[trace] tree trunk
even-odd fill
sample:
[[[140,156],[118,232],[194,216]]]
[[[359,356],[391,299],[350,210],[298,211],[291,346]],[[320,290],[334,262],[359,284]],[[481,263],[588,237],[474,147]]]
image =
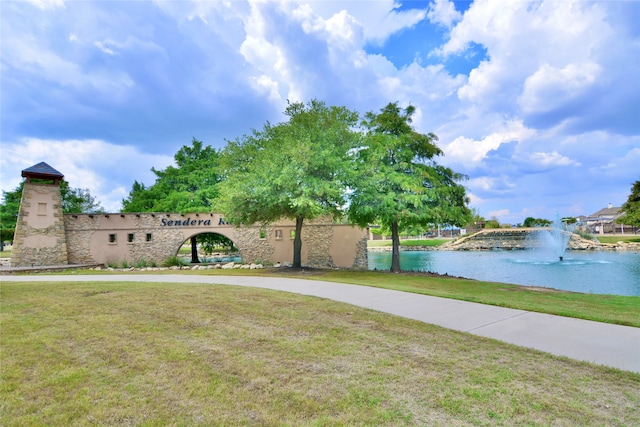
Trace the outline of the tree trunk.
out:
[[[293,268],[302,268],[301,261],[302,239],[301,237],[303,221],[304,217],[302,216],[296,216],[296,224],[295,235],[293,245],[294,258],[293,259]]]
[[[191,237],[191,263],[194,264],[200,263],[200,261],[198,257],[197,248],[197,241],[196,236],[192,236],[194,237]]]
[[[401,271],[400,264],[400,256],[399,252],[400,242],[398,230],[398,224],[396,220],[391,224],[392,238],[392,262],[390,271],[394,273],[398,273]]]

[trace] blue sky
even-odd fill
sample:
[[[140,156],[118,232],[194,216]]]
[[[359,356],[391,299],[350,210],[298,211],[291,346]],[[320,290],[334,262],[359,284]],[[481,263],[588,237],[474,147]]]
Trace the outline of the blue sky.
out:
[[[633,1],[404,1],[119,1],[7,0],[0,2],[0,127],[0,187],[6,191],[16,188],[22,170],[43,160],[63,173],[73,187],[88,188],[107,210],[118,212],[135,179],[148,185],[155,181],[150,167],[161,169],[173,163],[173,155],[194,137],[217,148],[267,122],[281,122],[287,100],[306,102],[313,98],[361,112],[377,111],[391,101],[418,108],[413,122],[418,131],[436,133],[445,155],[439,162],[469,176],[465,184],[473,206],[485,217],[518,224],[529,216],[548,218],[591,214],[610,203],[619,206],[627,199],[632,183],[640,177],[640,2]]]

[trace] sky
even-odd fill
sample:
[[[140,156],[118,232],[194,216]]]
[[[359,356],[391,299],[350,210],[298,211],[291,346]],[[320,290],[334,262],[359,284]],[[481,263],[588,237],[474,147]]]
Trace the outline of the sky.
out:
[[[633,183],[640,178],[640,1],[528,1],[524,0],[428,1],[123,1],[3,0],[0,4],[0,189],[11,192],[20,183],[22,170],[43,161],[61,172],[73,188],[86,188],[107,211],[118,213],[135,180],[152,186],[155,177],[150,168],[162,169],[172,164],[175,152],[195,138],[218,149],[267,123],[283,122],[287,100],[306,102],[315,99],[363,113],[376,112],[390,102],[416,107],[413,125],[420,133],[434,132],[444,153],[438,162],[468,176],[464,182],[472,207],[484,217],[511,224],[522,223],[526,217],[554,219],[557,212],[561,216],[589,215],[610,204],[620,206],[627,200]]]

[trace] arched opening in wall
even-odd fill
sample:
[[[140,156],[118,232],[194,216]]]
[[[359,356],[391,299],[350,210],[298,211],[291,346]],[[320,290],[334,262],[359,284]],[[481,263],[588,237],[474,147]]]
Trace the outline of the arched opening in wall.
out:
[[[177,257],[182,259],[184,262],[193,264],[210,263],[241,262],[241,257],[239,251],[234,242],[226,236],[216,233],[201,233],[192,236],[184,242],[178,250]]]

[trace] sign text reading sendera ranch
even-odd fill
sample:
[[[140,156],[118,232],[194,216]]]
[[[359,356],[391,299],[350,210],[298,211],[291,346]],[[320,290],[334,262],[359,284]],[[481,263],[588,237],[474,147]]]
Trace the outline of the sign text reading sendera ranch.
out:
[[[211,226],[211,219],[192,219],[188,217],[181,220],[170,220],[164,219],[166,218],[161,219],[161,226],[187,226],[191,227],[204,226]],[[216,225],[230,225],[221,217]]]

